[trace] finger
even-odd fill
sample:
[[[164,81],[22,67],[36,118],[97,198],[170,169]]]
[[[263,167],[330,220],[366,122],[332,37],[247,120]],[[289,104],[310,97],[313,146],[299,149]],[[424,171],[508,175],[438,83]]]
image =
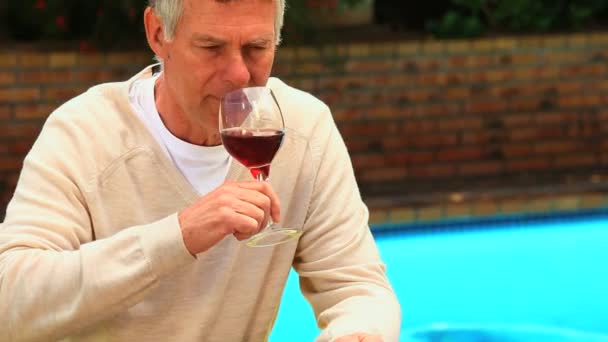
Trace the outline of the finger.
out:
[[[252,234],[234,233],[233,235],[238,241],[242,241],[247,240],[253,236]]]
[[[235,213],[236,217],[233,220],[233,230],[232,234],[236,237],[247,237],[255,234],[261,230],[259,222],[251,217],[239,213]]]
[[[257,224],[256,227],[258,231],[267,225],[268,217],[267,211],[260,207],[245,200],[237,200],[232,206],[234,211],[238,214],[246,216],[255,220]],[[264,196],[262,195],[258,194],[258,196]],[[242,232],[247,233],[246,230]]]
[[[257,207],[263,216],[260,218],[252,215],[253,210],[240,210],[240,212],[258,219],[262,227],[266,226],[271,214],[271,205],[272,207],[271,199],[262,192],[258,190],[260,188],[238,187],[239,186],[228,189],[234,198],[229,198],[226,203],[236,210],[241,209],[236,205],[242,206],[242,202],[246,202]],[[239,202],[233,202],[236,198]]]
[[[278,223],[280,220],[280,201],[278,196],[271,187],[270,183],[266,182],[260,182],[252,181],[250,182],[242,182],[238,183],[238,186],[243,189],[254,190],[265,195],[266,197],[270,199],[270,213],[273,221]]]

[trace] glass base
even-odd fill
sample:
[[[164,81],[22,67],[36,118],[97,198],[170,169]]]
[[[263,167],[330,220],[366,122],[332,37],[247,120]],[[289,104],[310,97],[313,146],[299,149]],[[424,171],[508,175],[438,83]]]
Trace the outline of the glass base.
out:
[[[272,246],[291,241],[291,240],[296,239],[302,234],[302,231],[298,229],[288,228],[276,228],[270,227],[264,230],[244,241],[245,244],[250,247],[265,247]]]

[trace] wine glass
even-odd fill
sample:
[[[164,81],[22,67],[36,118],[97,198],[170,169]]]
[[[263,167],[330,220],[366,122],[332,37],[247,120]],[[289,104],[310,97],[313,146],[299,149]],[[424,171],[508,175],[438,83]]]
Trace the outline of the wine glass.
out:
[[[270,166],[273,159],[282,144],[285,134],[284,121],[280,107],[276,98],[271,89],[266,87],[249,87],[239,89],[226,94],[221,98],[219,125],[222,143],[229,154],[235,159],[248,168],[253,177],[259,181],[267,181],[270,173]],[[255,247],[271,246],[289,241],[302,235],[300,229],[280,227],[270,219],[267,226],[259,232],[245,241],[248,246]]]

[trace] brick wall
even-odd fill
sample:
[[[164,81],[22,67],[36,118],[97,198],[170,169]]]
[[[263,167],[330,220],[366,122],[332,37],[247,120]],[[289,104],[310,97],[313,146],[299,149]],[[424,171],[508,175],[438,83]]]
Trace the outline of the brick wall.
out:
[[[565,177],[600,178],[608,163],[608,110],[603,109],[608,102],[608,32],[558,36],[487,39],[468,41],[414,41],[375,44],[337,45],[321,47],[283,47],[277,57],[275,73],[292,84],[317,95],[330,105],[349,148],[361,188],[366,197],[393,195],[413,196],[417,194],[479,188],[486,189],[544,184],[551,185],[561,184]],[[50,111],[61,103],[95,83],[125,79],[152,60],[149,52],[132,52],[97,54],[80,54],[76,52],[35,52],[31,48],[0,52],[0,216],[13,190],[22,161]]]

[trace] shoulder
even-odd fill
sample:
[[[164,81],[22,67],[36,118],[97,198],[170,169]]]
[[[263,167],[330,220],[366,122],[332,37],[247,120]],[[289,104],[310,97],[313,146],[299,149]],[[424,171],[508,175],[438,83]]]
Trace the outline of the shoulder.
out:
[[[82,94],[68,101],[56,109],[48,118],[45,126],[53,127],[57,125],[65,129],[69,128],[80,131],[90,136],[102,135],[106,137],[112,135],[121,135],[124,130],[136,132],[140,123],[130,103],[129,96],[129,89],[134,79],[124,82],[104,83],[92,87]],[[120,142],[128,142],[123,139]]]
[[[147,142],[145,126],[139,120],[131,107],[128,92],[130,81],[122,82],[101,84],[93,87],[82,94],[66,102],[49,115],[27,158],[43,162],[49,165],[57,164],[59,160],[70,159],[73,166],[86,171],[89,175],[93,176],[100,173],[115,161],[137,150],[144,148]]]

